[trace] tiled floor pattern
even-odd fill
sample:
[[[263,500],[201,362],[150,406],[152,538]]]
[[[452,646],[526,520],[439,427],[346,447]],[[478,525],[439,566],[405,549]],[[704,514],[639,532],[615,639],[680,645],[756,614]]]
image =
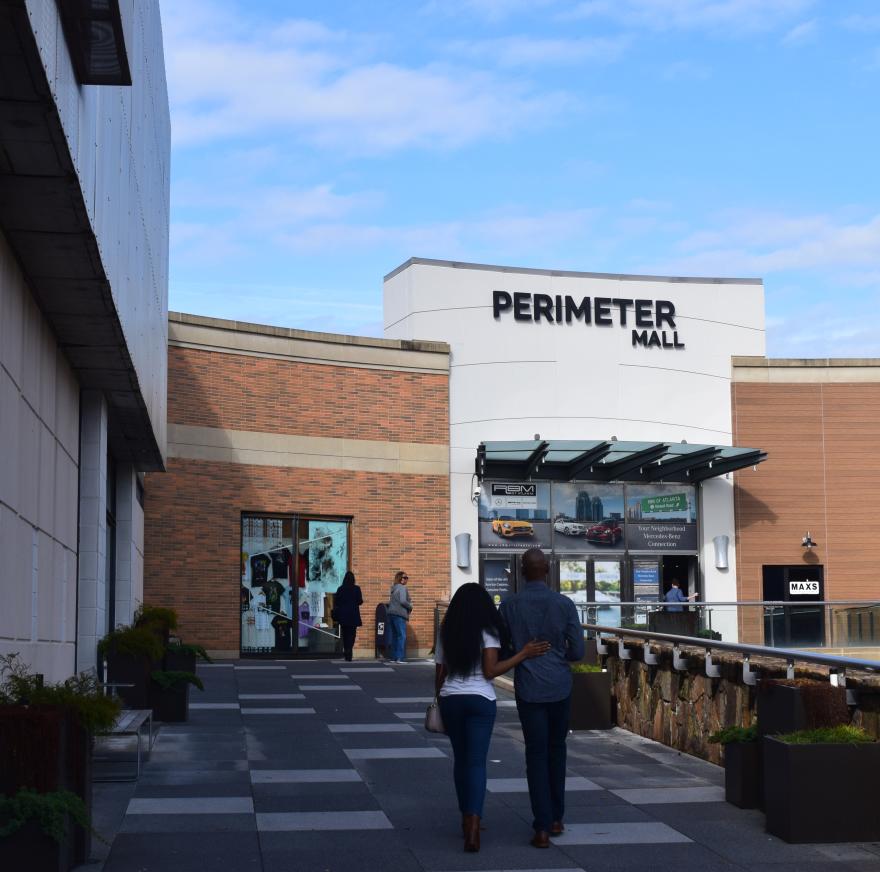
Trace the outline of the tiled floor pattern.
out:
[[[128,800],[104,872],[200,872],[217,867],[225,872],[268,872],[275,869],[332,872],[500,872],[624,872],[630,870],[693,872],[880,872],[880,845],[791,846],[765,834],[760,813],[737,810],[723,802],[721,770],[624,732],[573,734],[569,741],[566,830],[546,852],[528,847],[531,816],[525,779],[522,739],[513,700],[502,698],[490,751],[482,851],[475,856],[462,853],[447,738],[425,732],[420,725],[432,689],[433,669],[429,663],[397,665],[316,662],[215,664],[198,668],[207,687],[191,707],[190,723],[162,727],[151,758]],[[97,801],[117,788],[96,784]]]

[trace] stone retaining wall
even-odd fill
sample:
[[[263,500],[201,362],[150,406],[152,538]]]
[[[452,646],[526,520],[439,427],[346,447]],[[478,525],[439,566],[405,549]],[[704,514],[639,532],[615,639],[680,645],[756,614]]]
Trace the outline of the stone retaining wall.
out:
[[[658,656],[658,666],[646,666],[643,661],[643,642],[634,640],[626,642],[633,659],[621,660],[616,652],[616,643],[608,643],[612,653],[606,657],[606,666],[612,674],[612,690],[616,704],[616,723],[629,731],[715,763],[721,763],[721,746],[707,742],[710,735],[726,725],[749,726],[755,717],[756,690],[742,681],[742,661],[740,655],[713,652],[713,663],[719,666],[721,678],[708,678],[705,674],[705,650],[698,648],[682,649],[689,659],[688,672],[679,672],[673,669],[672,646],[652,643],[652,649]],[[858,704],[853,711],[852,722],[880,739],[880,677],[847,675],[847,687],[857,690]],[[773,658],[753,658],[751,664],[764,678],[785,677],[786,662]],[[828,669],[817,666],[797,669],[797,677],[813,677],[828,681]]]

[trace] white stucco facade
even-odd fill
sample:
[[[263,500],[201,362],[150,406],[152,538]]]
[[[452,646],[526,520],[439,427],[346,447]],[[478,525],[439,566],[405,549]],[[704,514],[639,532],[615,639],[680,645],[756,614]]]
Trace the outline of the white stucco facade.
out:
[[[764,295],[760,280],[705,279],[621,276],[508,268],[413,259],[386,277],[384,289],[384,329],[387,338],[443,340],[451,345],[450,406],[451,532],[472,534],[471,570],[458,569],[450,542],[452,589],[476,577],[477,513],[471,501],[475,455],[480,441],[547,439],[610,439],[731,445],[731,356],[765,354]],[[731,550],[728,570],[714,569],[712,537],[725,533],[734,541],[732,482],[723,477],[705,482],[702,488],[700,559],[706,600],[735,599],[735,556]],[[667,348],[633,344],[636,300],[650,301],[651,320],[656,320],[655,301],[673,303],[676,339],[685,347]],[[495,315],[492,296],[499,291],[502,295],[529,294],[520,314],[530,320],[515,320],[513,306]],[[591,323],[564,317],[566,295],[579,305],[584,297],[591,297]],[[549,315],[534,321],[535,294],[550,296]],[[601,301],[600,320],[610,319],[610,325],[596,324],[596,300]],[[666,343],[673,344],[673,329],[665,321]]]

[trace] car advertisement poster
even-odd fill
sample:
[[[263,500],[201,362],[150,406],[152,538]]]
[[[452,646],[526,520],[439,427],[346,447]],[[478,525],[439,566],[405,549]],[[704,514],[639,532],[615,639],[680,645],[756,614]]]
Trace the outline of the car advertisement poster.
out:
[[[479,507],[479,547],[488,550],[525,550],[535,547],[551,549],[550,494],[550,483],[508,482],[485,481],[482,486]]]
[[[696,512],[695,488],[685,485],[629,485],[626,492],[627,548],[636,551],[692,551],[697,549]]]
[[[599,484],[590,482],[554,483],[552,489],[552,511],[554,546],[557,551],[580,553],[615,552],[624,550],[624,490],[622,485]]]

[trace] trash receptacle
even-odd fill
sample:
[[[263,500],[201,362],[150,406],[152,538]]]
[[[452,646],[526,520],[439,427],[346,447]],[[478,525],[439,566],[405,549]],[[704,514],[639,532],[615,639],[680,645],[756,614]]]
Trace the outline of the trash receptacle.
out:
[[[386,653],[388,625],[387,618],[387,607],[385,603],[381,603],[376,606],[375,615],[375,639],[374,644],[376,657],[385,656]]]

